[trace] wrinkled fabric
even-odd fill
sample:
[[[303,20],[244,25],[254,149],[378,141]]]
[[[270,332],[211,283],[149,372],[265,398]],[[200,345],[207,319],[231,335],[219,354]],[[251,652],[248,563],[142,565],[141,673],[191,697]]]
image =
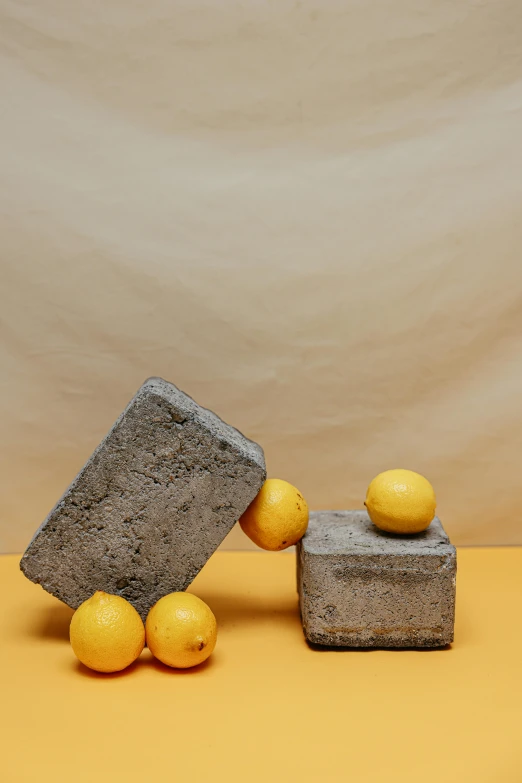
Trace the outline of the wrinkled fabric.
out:
[[[393,1],[300,2],[81,0],[77,3],[0,0],[0,168],[1,306],[0,315],[0,551],[20,551],[143,380],[153,374],[167,378],[264,446],[269,474],[295,482],[314,509],[360,508],[372,476],[391,466],[422,471],[435,486],[440,516],[456,544],[522,544],[521,502],[522,406],[522,5],[516,0]],[[249,545],[240,529],[225,542],[234,548]]]

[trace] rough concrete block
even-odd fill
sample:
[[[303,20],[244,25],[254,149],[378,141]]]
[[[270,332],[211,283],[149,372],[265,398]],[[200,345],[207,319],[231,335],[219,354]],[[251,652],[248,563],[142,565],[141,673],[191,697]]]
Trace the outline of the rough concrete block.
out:
[[[130,601],[144,618],[152,605],[166,593],[186,589],[259,491],[266,477],[264,456],[261,448],[168,382],[154,377],[145,382],[35,535],[21,561],[21,569],[27,577],[75,609],[98,589],[121,595]]]
[[[322,511],[311,513],[308,531],[297,547],[297,573],[302,623],[307,640],[318,645],[358,647],[433,647],[444,646],[453,640],[456,568],[456,550],[450,543],[439,519],[435,518],[425,532],[410,536],[398,536],[381,531],[373,525],[365,511]]]

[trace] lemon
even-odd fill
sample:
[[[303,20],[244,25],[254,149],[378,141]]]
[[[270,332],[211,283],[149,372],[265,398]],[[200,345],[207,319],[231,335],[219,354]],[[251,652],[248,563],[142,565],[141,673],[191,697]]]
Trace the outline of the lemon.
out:
[[[367,491],[365,505],[371,520],[379,528],[389,532],[403,534],[412,534],[420,532],[426,529],[434,518],[436,505],[436,501],[433,488],[429,481],[422,475],[413,471],[402,469],[395,469],[382,472],[374,478]]]
[[[267,479],[258,494],[239,520],[242,529],[249,538],[260,547],[267,550],[281,550],[293,545],[302,538],[307,529],[309,516],[308,506],[303,496],[296,487],[281,479]]]
[[[143,650],[145,639],[144,625],[138,613],[132,605],[122,597],[99,591],[79,606],[72,618],[70,628],[70,640],[74,653],[82,663],[91,669],[101,672],[115,672],[124,669],[137,659]]]
[[[175,592],[162,597],[150,610],[146,620],[146,638],[149,649],[154,656],[166,665],[177,668],[188,668],[201,663],[209,657],[214,649],[217,637],[217,623],[213,613],[206,603],[193,594],[182,592]]]

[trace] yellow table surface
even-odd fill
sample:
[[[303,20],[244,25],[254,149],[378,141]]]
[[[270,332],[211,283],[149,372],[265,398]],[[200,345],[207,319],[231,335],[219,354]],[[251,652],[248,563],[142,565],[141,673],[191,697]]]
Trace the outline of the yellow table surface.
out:
[[[219,622],[218,646],[211,659],[196,670],[174,671],[154,661],[147,650],[128,671],[110,676],[92,673],[77,662],[67,641],[71,610],[25,579],[18,569],[18,556],[0,556],[1,612],[1,705],[2,715],[0,771],[1,783],[53,781],[126,781],[242,781],[389,781],[522,783],[522,548],[460,549],[458,559],[456,639],[451,648],[435,651],[315,651],[305,644],[298,615],[293,554],[219,552],[214,555],[190,588],[211,605]]]

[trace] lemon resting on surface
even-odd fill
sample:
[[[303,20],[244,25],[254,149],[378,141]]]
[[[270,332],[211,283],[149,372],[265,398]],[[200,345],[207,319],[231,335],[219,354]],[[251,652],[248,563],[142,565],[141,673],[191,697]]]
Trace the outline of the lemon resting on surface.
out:
[[[147,644],[152,655],[168,666],[176,668],[189,668],[205,661],[214,650],[217,637],[217,625],[215,616],[207,604],[195,595],[183,592],[175,592],[162,597],[150,610],[145,623]]]
[[[368,487],[365,504],[371,520],[376,526],[384,531],[401,534],[412,534],[424,531],[435,517],[436,502],[434,490],[429,481],[422,475],[413,471],[404,469],[393,469],[381,473],[375,477]]]
[[[284,480],[272,478],[266,480],[258,494],[239,520],[240,526],[247,536],[261,548],[274,551],[285,549],[293,545],[302,538],[308,528],[309,512],[307,502],[297,488]]]
[[[83,602],[73,615],[70,625],[70,639],[73,651],[77,657],[85,666],[99,672],[109,673],[123,670],[136,660],[143,650],[145,641],[145,630],[144,625],[136,609],[126,600],[120,596],[109,594],[98,590],[92,597]]]

